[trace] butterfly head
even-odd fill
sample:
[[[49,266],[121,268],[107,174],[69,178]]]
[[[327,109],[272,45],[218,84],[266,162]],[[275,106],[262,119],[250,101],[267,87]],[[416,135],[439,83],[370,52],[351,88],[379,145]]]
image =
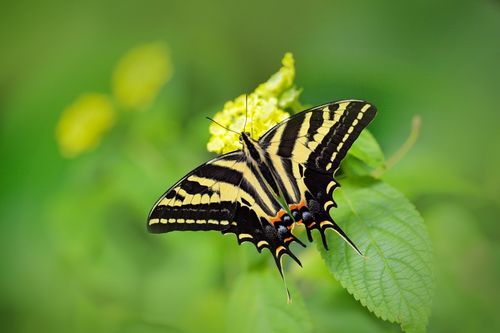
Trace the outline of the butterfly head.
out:
[[[248,132],[242,132],[239,137],[239,140],[243,147],[243,150],[249,159],[258,164],[259,162],[260,164],[263,159],[264,152],[257,141],[251,138],[251,134]]]
[[[243,131],[245,132],[241,132],[239,136],[239,141],[240,143],[244,143],[249,142],[247,141],[251,139],[251,134],[249,132]]]

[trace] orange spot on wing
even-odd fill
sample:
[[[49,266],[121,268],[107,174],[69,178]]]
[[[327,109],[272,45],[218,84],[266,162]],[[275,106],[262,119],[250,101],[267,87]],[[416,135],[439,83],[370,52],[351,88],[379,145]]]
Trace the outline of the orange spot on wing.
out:
[[[289,209],[292,211],[295,210],[300,211],[302,207],[307,207],[304,201],[302,201],[297,204],[295,204],[289,205]],[[297,223],[302,223],[302,219],[295,221]]]
[[[287,214],[286,213],[282,208],[276,215],[276,216],[271,219],[271,223],[274,225],[276,223],[281,221],[283,215]]]
[[[290,210],[299,210],[307,205],[304,202],[304,201],[299,202],[301,203],[289,205]]]

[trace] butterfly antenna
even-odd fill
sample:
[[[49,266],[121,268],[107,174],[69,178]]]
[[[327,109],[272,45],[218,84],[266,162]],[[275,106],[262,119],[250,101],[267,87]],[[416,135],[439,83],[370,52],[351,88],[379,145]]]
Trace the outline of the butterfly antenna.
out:
[[[251,135],[252,139],[254,137],[253,128],[253,121],[254,111],[252,111],[251,116]]]
[[[223,128],[227,130],[228,131],[235,133],[239,135],[241,133],[239,133],[224,126],[218,122],[211,118],[207,116],[206,119],[207,119],[218,125]]]
[[[245,94],[245,120],[243,130],[244,133],[246,129],[246,126],[248,118],[248,94]]]

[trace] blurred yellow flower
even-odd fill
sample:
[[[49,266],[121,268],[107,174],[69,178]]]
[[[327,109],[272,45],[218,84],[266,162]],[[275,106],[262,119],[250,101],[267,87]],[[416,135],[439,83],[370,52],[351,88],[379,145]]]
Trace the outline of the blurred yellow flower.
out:
[[[234,100],[226,102],[222,111],[218,112],[214,117],[215,121],[227,128],[238,133],[244,131],[248,131],[254,139],[258,138],[273,126],[289,117],[289,113],[284,110],[297,102],[300,91],[293,86],[295,75],[294,60],[291,53],[287,53],[282,60],[282,66],[278,72],[271,76],[269,80],[259,85],[254,92],[248,95],[241,95]],[[227,130],[217,124],[211,123],[209,129],[211,136],[206,147],[210,152],[223,153],[242,148],[238,138],[238,134]]]
[[[141,45],[130,50],[119,62],[114,71],[112,83],[114,95],[118,104],[127,109],[143,109],[152,103],[158,94],[163,85],[170,79],[173,69],[168,48],[165,42],[156,42],[142,45]]]
[[[88,93],[82,95],[72,104],[67,107],[63,112],[56,129],[56,137],[62,154],[66,157],[70,158],[75,157],[84,152],[95,148],[99,143],[103,134],[114,124],[115,114],[112,103],[107,95],[96,93]]]
[[[275,97],[279,96],[286,90],[292,87],[294,81],[295,75],[294,59],[292,53],[286,53],[282,60],[282,66],[278,72],[274,74],[265,82],[261,84],[256,88],[255,93],[264,98]]]

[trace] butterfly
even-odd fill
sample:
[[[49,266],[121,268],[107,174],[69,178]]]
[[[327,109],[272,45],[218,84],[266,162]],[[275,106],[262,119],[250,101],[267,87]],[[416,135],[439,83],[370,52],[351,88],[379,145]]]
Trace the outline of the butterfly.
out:
[[[292,233],[295,225],[304,224],[308,239],[312,242],[311,232],[317,228],[321,236],[324,248],[329,249],[324,232],[331,228],[359,253],[358,248],[334,221],[330,214],[330,209],[336,206],[333,195],[334,190],[341,185],[333,178],[348,150],[364,128],[371,122],[377,111],[375,105],[359,100],[343,100],[325,104],[300,112],[277,124],[255,141],[248,132],[242,132],[238,137],[243,148],[215,158],[191,171],[163,194],[150,211],[147,224],[148,230],[153,233],[162,233],[179,230],[215,230],[225,234],[234,233],[239,243],[252,242],[260,253],[265,248],[269,249],[282,276],[282,256],[286,254],[301,265],[299,260],[290,249],[290,245],[295,242],[305,247],[304,243]]]

